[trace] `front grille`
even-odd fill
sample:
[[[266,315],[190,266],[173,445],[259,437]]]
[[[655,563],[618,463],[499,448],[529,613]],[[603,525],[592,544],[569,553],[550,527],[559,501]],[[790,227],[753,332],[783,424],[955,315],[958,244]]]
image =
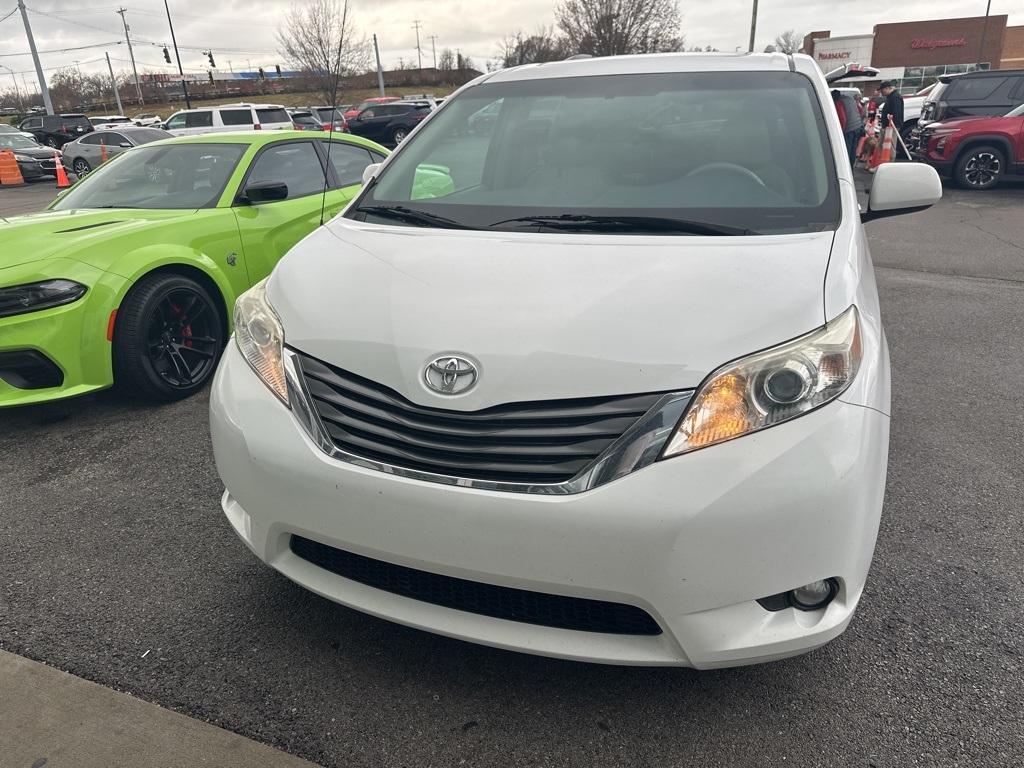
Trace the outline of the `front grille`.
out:
[[[405,597],[445,607],[491,617],[563,629],[625,635],[659,635],[661,628],[647,612],[635,606],[589,599],[569,597],[504,587],[431,573],[370,558],[332,547],[294,534],[290,540],[290,548],[298,557],[350,580]]]
[[[661,393],[650,394],[524,402],[500,405],[477,411],[465,412],[418,406],[387,387],[297,352],[307,388],[322,422],[334,444],[347,453],[399,467],[461,478],[525,484],[553,484],[568,481],[588,466],[661,398]]]
[[[64,377],[62,370],[47,356],[37,350],[15,350],[17,351],[0,352],[0,379],[13,387],[26,390],[58,387],[63,383]]]

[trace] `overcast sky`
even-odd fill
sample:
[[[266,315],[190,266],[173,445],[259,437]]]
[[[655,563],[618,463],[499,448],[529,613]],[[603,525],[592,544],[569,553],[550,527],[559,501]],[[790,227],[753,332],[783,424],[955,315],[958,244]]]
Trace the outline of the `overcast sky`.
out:
[[[419,20],[424,67],[432,64],[430,35],[435,35],[438,52],[444,47],[459,48],[482,70],[485,61],[496,56],[499,38],[520,28],[528,32],[553,22],[557,0],[519,0],[515,2],[474,2],[459,0],[352,0],[360,32],[378,34],[385,69],[416,58],[414,20]],[[219,68],[237,70],[281,63],[274,32],[278,21],[290,6],[290,0],[169,0],[185,69],[200,72],[208,65],[199,49],[212,48]],[[875,23],[985,14],[985,0],[904,0],[898,3],[841,2],[837,0],[760,0],[756,50],[762,50],[776,34],[791,28],[801,33],[814,29],[830,29],[833,35],[868,33]],[[44,68],[49,72],[78,60],[83,71],[105,70],[104,52],[109,52],[116,70],[129,68],[120,17],[114,13],[117,5],[91,5],[84,0],[26,0],[38,49],[42,52],[81,46],[101,45],[76,51],[41,53]],[[679,0],[687,46],[710,45],[726,52],[747,44],[751,0]],[[140,71],[170,72],[159,48],[144,41],[162,45],[171,41],[161,0],[124,0]],[[20,88],[23,73],[30,88],[34,88],[34,73],[19,13],[0,22],[0,66],[15,70]],[[1009,14],[1009,24],[1024,24],[1024,0],[993,0],[991,14]],[[0,0],[0,19],[15,8],[15,0]],[[0,68],[0,88],[10,87],[11,77],[7,69]]]

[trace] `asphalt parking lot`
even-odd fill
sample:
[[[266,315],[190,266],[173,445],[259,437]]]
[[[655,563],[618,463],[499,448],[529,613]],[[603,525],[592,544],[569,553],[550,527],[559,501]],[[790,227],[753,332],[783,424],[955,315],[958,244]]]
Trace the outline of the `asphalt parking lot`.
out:
[[[536,765],[583,766],[1014,766],[1024,763],[1024,443],[1024,354],[1024,185],[978,194],[948,189],[942,203],[927,212],[868,225],[893,362],[893,423],[887,499],[872,574],[857,616],[845,635],[816,653],[774,664],[713,672],[603,667],[519,655],[440,638],[352,612],[300,589],[258,562],[234,536],[219,510],[220,485],[211,458],[205,396],[162,408],[138,407],[108,393],[59,404],[0,412],[0,647],[208,721],[328,766]],[[0,190],[0,212],[11,213],[7,200],[22,191]]]

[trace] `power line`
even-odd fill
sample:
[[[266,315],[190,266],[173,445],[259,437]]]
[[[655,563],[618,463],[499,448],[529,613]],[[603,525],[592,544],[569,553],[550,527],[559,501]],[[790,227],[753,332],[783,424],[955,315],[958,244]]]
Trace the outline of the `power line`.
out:
[[[54,49],[43,51],[36,51],[40,54],[62,53],[95,48],[100,48],[113,45],[121,45],[124,41],[116,40],[108,42],[58,49]],[[31,55],[30,52],[22,52],[18,53],[8,53],[0,54],[0,57],[5,57],[26,56]]]
[[[0,16],[0,22],[2,22],[14,15],[18,10],[17,6],[1,18]]]

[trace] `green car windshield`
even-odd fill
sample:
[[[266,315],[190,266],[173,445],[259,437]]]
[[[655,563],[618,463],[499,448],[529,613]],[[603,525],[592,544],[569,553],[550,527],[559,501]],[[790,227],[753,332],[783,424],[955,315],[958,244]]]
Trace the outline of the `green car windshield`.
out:
[[[411,136],[346,216],[390,225],[485,229],[557,229],[568,232],[684,233],[751,234],[801,233],[834,229],[841,215],[837,176],[822,110],[811,80],[798,73],[748,71],[611,75],[487,82],[463,91]]]
[[[195,143],[137,147],[122,154],[77,183],[53,205],[52,210],[103,208],[184,209],[211,207],[215,205],[248,145]]]
[[[28,138],[15,134],[0,134],[0,149],[39,149],[40,145]]]

